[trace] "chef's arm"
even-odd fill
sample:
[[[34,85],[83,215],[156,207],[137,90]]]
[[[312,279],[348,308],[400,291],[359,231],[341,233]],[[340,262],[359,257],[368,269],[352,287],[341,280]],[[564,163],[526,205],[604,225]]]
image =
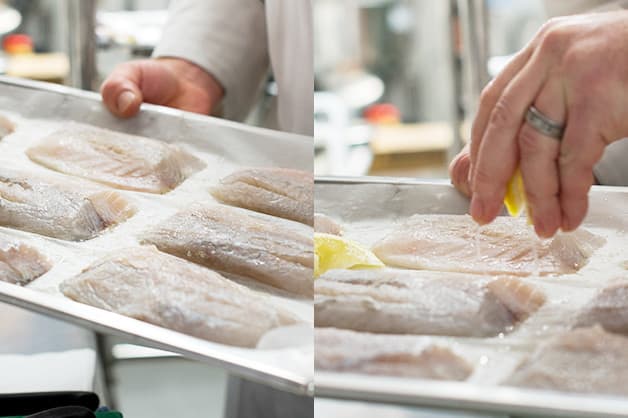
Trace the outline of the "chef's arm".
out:
[[[174,0],[171,4],[169,18],[161,40],[154,53],[154,57],[172,57],[181,58],[203,69],[215,79],[224,90],[224,99],[222,103],[222,116],[229,119],[240,120],[245,118],[259,93],[268,70],[269,64],[264,3],[259,0]]]

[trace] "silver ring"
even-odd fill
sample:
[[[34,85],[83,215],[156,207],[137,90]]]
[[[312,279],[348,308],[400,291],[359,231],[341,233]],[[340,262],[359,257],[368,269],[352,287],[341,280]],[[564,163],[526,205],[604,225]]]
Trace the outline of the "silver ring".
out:
[[[526,120],[528,124],[540,133],[546,136],[559,140],[563,137],[565,125],[557,122],[551,119],[546,116],[533,106],[530,106],[526,114]]]

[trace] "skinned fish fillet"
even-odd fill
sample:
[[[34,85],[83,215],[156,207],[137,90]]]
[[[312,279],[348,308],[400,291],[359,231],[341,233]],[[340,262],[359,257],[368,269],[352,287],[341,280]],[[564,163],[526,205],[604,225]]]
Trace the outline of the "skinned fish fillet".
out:
[[[0,281],[6,282],[19,285],[25,285],[46,273],[51,267],[50,263],[45,257],[32,247],[22,243],[17,243],[0,237]]]
[[[4,169],[0,169],[0,225],[19,229],[69,241],[79,241],[93,238],[102,231],[129,218],[135,213],[135,209],[117,192],[91,188],[80,182],[65,181],[62,185],[60,181]]]
[[[143,235],[143,242],[155,245],[162,251],[178,256],[222,272],[240,275],[302,296],[311,296],[313,292],[313,231],[311,227],[295,222],[229,206],[216,205],[214,206],[198,206],[178,213]]]
[[[343,231],[341,225],[331,218],[326,215],[319,213],[314,213],[314,230],[315,232],[331,234],[332,235],[343,236]]]
[[[577,327],[583,327],[592,326],[598,324],[608,331],[628,335],[628,281],[624,280],[620,280],[612,283],[598,292],[577,317],[576,324]]]
[[[596,327],[576,329],[557,336],[538,348],[536,352],[523,362],[503,384],[530,388],[557,390],[572,392],[623,395],[628,395],[628,387],[626,383],[628,374],[628,338],[607,332],[600,327]]]
[[[75,277],[64,281],[60,286],[61,291],[68,297],[76,301],[148,322],[200,338],[220,343],[253,348],[263,334],[276,327],[295,324],[300,322],[290,314],[275,308],[262,297],[208,269],[167,254],[161,253],[151,246],[122,249],[96,262]]]
[[[520,279],[506,277],[496,278],[450,273],[422,272],[407,270],[378,269],[374,270],[332,270],[319,277],[315,282],[315,323],[317,327],[333,327],[358,331],[392,334],[418,334],[478,337],[491,337],[511,330],[516,325],[538,310],[545,302],[545,295],[534,286],[524,283]]]
[[[219,202],[299,222],[309,225],[313,225],[313,215],[314,199],[313,192],[314,182],[312,173],[298,170],[279,168],[252,168],[238,171],[222,179],[219,186],[212,188],[211,193]]]
[[[31,160],[53,170],[99,182],[116,188],[153,193],[165,193],[175,188],[193,173],[204,167],[204,163],[182,150],[178,146],[151,139],[88,126],[74,126],[59,130],[46,137],[37,145],[27,150],[27,154]]]
[[[588,262],[589,257],[607,241],[603,238],[582,229],[566,234],[561,234],[549,241],[540,241],[531,231],[525,220],[507,217],[499,217],[490,224],[479,228],[469,216],[451,215],[415,215],[396,230],[377,243],[372,250],[387,265],[406,268],[445,271],[455,271],[482,274],[503,274],[525,276],[533,274],[547,275],[575,273]]]
[[[331,328],[315,328],[315,370],[329,370],[334,371],[430,379],[462,381],[467,379],[473,371],[472,366],[464,359],[453,352],[448,348],[425,342],[421,337],[381,335],[362,333]]]

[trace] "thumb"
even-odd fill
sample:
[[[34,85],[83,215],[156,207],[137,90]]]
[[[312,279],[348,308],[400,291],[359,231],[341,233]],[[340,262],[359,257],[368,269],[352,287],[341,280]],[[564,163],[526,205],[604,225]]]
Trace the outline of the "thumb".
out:
[[[141,60],[119,64],[112,72],[103,83],[100,90],[105,106],[116,116],[127,118],[135,115],[139,111],[140,105],[144,101],[156,104],[166,104],[176,93],[178,82],[169,69],[159,61],[153,60]]]

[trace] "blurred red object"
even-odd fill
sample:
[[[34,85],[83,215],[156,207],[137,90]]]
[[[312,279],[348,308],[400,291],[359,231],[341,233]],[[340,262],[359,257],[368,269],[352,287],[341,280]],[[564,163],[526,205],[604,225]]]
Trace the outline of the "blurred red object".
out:
[[[9,54],[33,53],[33,42],[30,36],[23,34],[11,34],[4,37],[2,42],[2,46],[4,51]]]
[[[391,104],[387,103],[380,103],[368,107],[364,112],[364,116],[368,122],[375,124],[397,124],[401,122],[401,114],[397,107]]]

